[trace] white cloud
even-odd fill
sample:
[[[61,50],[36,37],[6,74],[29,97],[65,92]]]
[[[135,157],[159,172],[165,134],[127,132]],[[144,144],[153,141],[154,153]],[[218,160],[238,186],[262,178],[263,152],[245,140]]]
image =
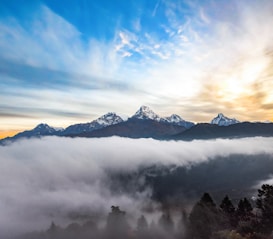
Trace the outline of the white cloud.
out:
[[[206,14],[203,8],[200,8],[199,12],[200,18],[204,23],[209,24],[211,22],[209,18]]]
[[[83,213],[90,213],[97,210],[101,210],[106,213],[112,205],[118,205],[127,210],[139,210],[149,195],[149,191],[139,194],[132,195],[122,194],[114,194],[111,190],[107,179],[109,170],[113,172],[131,172],[142,166],[161,165],[170,165],[187,166],[208,161],[218,156],[225,157],[234,154],[256,155],[261,154],[273,154],[272,138],[252,138],[232,140],[223,139],[206,141],[198,140],[190,142],[158,141],[151,139],[128,139],[115,137],[96,139],[46,137],[41,139],[22,140],[5,147],[0,147],[0,188],[0,229],[1,235],[8,233],[47,227],[51,220],[64,224],[68,222],[68,214],[72,212]]]
[[[140,30],[141,32],[141,18],[140,17],[136,19],[133,23],[133,24],[135,31],[139,32]]]
[[[160,4],[161,0],[158,0],[153,10],[152,15],[154,18],[156,15],[157,11]]]
[[[263,92],[266,96],[263,103],[269,103],[271,98],[267,89],[271,89],[272,85],[269,71],[272,58],[269,53],[272,48],[272,41],[273,35],[271,30],[272,8],[272,3],[264,0],[262,5],[253,3],[242,6],[238,3],[232,2],[234,14],[218,13],[217,9],[225,9],[220,3],[209,6],[189,6],[188,12],[184,11],[179,4],[170,4],[158,1],[154,10],[159,6],[166,9],[166,16],[169,20],[169,25],[164,22],[158,24],[162,27],[162,31],[149,31],[142,25],[142,31],[133,32],[121,27],[116,29],[115,37],[106,41],[100,41],[90,38],[87,42],[83,41],[81,33],[71,24],[45,6],[41,6],[37,14],[33,15],[33,21],[27,29],[17,20],[12,18],[1,20],[0,25],[1,34],[0,47],[2,57],[31,66],[83,74],[91,77],[78,77],[71,82],[67,81],[63,91],[69,91],[71,97],[75,99],[79,96],[91,102],[82,110],[96,112],[101,111],[100,105],[96,103],[101,98],[94,98],[102,93],[97,91],[94,86],[98,85],[99,91],[104,85],[106,97],[103,101],[108,105],[107,111],[111,111],[120,102],[119,111],[129,114],[130,109],[137,108],[143,104],[154,105],[161,102],[174,112],[194,121],[200,120],[184,107],[180,102],[189,102],[203,110],[202,101],[206,104],[222,105],[225,100],[237,102],[238,107],[233,106],[238,118],[246,108],[246,103],[241,103],[237,98],[243,93],[250,93],[254,84],[262,85]],[[200,93],[205,84],[215,85],[219,88],[219,92],[214,92],[214,99],[200,98]],[[43,99],[33,99],[32,104],[40,103],[41,108],[48,102]],[[121,89],[117,87],[113,90],[111,83],[124,84],[130,87]],[[76,104],[72,107],[65,103],[68,98],[63,100],[63,107],[74,111]],[[128,95],[134,97],[133,104],[128,107],[127,100]],[[89,85],[94,88],[88,92],[88,96],[82,97]],[[51,99],[59,99],[56,91],[52,91]],[[75,83],[82,83],[81,90],[75,90]],[[16,103],[3,96],[2,102]],[[119,92],[119,97],[111,98]],[[138,17],[137,22],[142,19]],[[82,108],[81,104],[76,105]]]
[[[22,62],[29,65],[63,71],[65,72],[87,74],[87,75],[104,77],[108,75],[114,76],[120,62],[113,48],[113,43],[103,43],[91,38],[89,40],[89,44],[86,44],[81,37],[81,33],[72,25],[60,16],[55,13],[45,6],[41,6],[33,17],[34,20],[26,27],[22,26],[19,21],[13,18],[0,22],[0,26],[2,37],[0,41],[0,48],[2,53],[2,57]],[[122,41],[126,41],[125,37]]]

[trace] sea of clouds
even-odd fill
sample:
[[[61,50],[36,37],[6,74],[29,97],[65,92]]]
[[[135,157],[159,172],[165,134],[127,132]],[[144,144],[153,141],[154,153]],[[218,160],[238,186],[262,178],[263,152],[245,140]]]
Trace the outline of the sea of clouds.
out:
[[[160,141],[152,139],[132,139],[116,137],[94,139],[78,138],[45,137],[40,139],[33,139],[21,140],[5,146],[0,146],[0,233],[5,236],[12,232],[19,233],[36,229],[45,229],[52,220],[64,225],[71,220],[71,215],[90,215],[95,212],[101,212],[105,215],[110,209],[111,205],[119,205],[128,211],[133,210],[141,210],[142,205],[150,200],[150,188],[143,192],[137,192],[133,195],[124,193],[111,193],[108,172],[133,172],[142,167],[148,167],[154,165],[169,166],[167,165],[188,166],[203,163],[218,157],[225,157],[236,154],[253,155],[264,154],[273,155],[273,138],[264,138],[260,137],[239,139],[194,140],[190,142],[180,141]]]

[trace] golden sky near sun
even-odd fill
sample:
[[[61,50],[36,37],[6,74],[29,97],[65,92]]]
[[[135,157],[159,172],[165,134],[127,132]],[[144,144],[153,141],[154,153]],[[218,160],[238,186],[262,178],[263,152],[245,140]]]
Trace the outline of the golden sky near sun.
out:
[[[11,130],[9,131],[0,131],[0,139],[8,137],[11,137],[20,132],[20,130]]]

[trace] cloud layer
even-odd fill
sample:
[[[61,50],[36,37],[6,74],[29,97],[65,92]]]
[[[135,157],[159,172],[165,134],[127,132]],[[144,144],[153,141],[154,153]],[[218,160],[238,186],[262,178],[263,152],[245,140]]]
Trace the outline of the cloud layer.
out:
[[[46,228],[52,219],[61,224],[66,224],[69,220],[69,215],[88,215],[98,211],[105,213],[109,211],[110,206],[118,204],[127,211],[134,210],[139,211],[145,203],[149,203],[150,188],[141,193],[135,192],[134,195],[123,193],[115,193],[110,189],[109,172],[124,172],[128,173],[136,171],[139,167],[146,167],[154,165],[166,165],[189,166],[205,162],[219,156],[226,157],[233,154],[255,155],[262,154],[273,155],[272,138],[252,138],[233,140],[213,140],[205,141],[199,140],[190,142],[174,141],[165,142],[148,139],[127,139],[118,137],[95,139],[76,139],[52,137],[46,137],[41,139],[22,140],[8,146],[0,147],[0,159],[1,163],[0,172],[0,209],[1,213],[0,220],[0,230],[2,234],[27,230]]]

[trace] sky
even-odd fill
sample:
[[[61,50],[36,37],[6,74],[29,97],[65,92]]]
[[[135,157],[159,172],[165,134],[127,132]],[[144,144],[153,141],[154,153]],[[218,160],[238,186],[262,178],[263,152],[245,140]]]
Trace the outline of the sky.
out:
[[[98,1],[78,0],[57,1],[51,0],[0,0],[0,137],[14,134],[19,131],[30,129],[43,122],[56,127],[64,127],[77,123],[89,122],[108,112],[129,115],[134,114],[141,105],[147,105],[162,117],[175,113],[187,120],[195,122],[208,122],[219,112],[242,121],[256,121],[273,120],[273,41],[272,23],[273,19],[273,2],[269,0],[169,0],[102,0]]]

